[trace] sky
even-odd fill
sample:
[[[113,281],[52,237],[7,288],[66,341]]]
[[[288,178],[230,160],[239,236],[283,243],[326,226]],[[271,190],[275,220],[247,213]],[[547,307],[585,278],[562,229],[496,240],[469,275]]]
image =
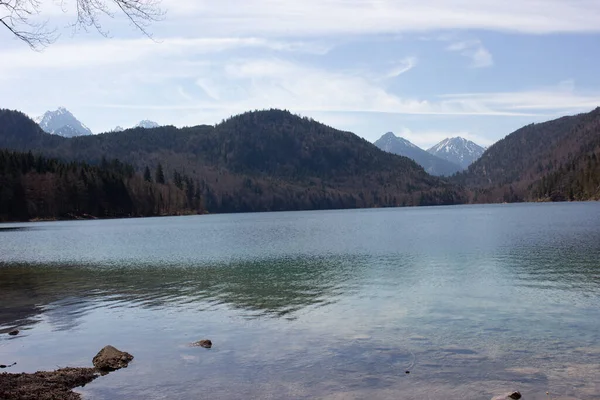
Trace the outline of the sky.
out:
[[[33,117],[63,105],[97,134],[118,126],[129,127],[144,119],[177,126],[214,124],[232,115],[255,109],[283,108],[374,141],[389,130],[426,149],[447,137],[462,136],[486,147],[524,125],[591,110],[600,105],[600,1],[596,0],[231,0],[162,0],[164,18],[148,27],[154,39],[146,38],[115,10],[115,18],[101,20],[108,38],[92,30],[75,32],[71,26],[75,18],[72,2],[57,6],[54,0],[43,0],[40,17],[56,28],[61,37],[42,51],[34,51],[0,27],[0,108],[18,109]]]

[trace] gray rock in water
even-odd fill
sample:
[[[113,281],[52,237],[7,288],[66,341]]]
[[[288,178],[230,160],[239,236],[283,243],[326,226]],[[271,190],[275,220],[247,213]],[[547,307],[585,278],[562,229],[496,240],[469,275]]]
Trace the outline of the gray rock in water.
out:
[[[101,350],[93,359],[93,364],[98,370],[103,371],[112,371],[127,367],[134,357],[130,354],[119,350],[112,346],[108,345]]]
[[[209,348],[208,349],[212,347],[212,344],[211,340],[200,340],[200,341],[192,343],[192,346],[207,348]]]
[[[521,399],[522,396],[520,392],[516,391],[512,392],[510,392],[503,395],[493,397],[492,400],[516,400]]]

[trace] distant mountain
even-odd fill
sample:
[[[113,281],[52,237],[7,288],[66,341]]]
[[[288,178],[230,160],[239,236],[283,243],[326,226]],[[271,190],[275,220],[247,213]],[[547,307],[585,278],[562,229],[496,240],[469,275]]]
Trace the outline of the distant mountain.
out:
[[[303,118],[281,110],[269,110],[250,112],[230,118],[215,126],[197,126],[178,129],[172,126],[163,126],[153,129],[129,129],[124,131],[67,139],[43,133],[38,126],[19,112],[0,109],[0,146],[25,152],[30,151],[67,161],[76,160],[102,166],[104,156],[108,159],[116,158],[132,165],[139,173],[148,169],[144,176],[150,179],[153,171],[163,170],[165,179],[177,186],[190,187],[190,195],[199,192],[206,211],[214,213],[401,206],[406,205],[430,205],[463,203],[467,197],[463,189],[450,184],[445,180],[430,176],[412,160],[385,152],[353,133],[340,131],[307,118]],[[187,173],[189,184],[179,175],[178,171]]]
[[[36,118],[36,121],[43,130],[48,133],[69,138],[80,136],[92,135],[92,131],[77,119],[73,114],[63,107],[59,107],[56,111],[47,111],[43,116]]]
[[[130,128],[123,128],[123,127],[119,125],[108,132],[112,133],[117,132],[122,132],[126,130],[127,129],[133,129],[138,128],[151,129],[156,128],[161,126],[157,123],[153,121],[147,120],[143,120],[134,126]]]
[[[473,202],[503,202],[550,200],[579,200],[600,199],[600,107],[588,113],[565,117],[542,123],[530,124],[512,133],[493,145],[463,173],[452,178],[455,182],[466,186],[474,192]]]
[[[160,127],[161,126],[157,123],[153,121],[147,120],[142,120],[134,127],[136,128],[140,128],[151,129]]]
[[[448,138],[444,140],[427,150],[427,152],[433,155],[459,165],[464,169],[465,169],[480,157],[486,149],[473,142],[461,137],[455,137],[453,138]]]
[[[388,132],[374,143],[377,147],[387,152],[407,157],[413,160],[423,167],[429,174],[440,176],[449,176],[463,169],[459,165],[435,156],[420,148],[404,138],[398,137],[392,132]]]

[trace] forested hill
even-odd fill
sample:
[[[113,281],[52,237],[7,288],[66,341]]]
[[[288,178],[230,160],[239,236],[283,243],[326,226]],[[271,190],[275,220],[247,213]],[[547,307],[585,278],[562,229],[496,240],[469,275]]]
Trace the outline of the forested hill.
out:
[[[383,174],[408,183],[412,181],[420,187],[427,188],[440,182],[436,179],[430,179],[420,166],[408,158],[395,156],[382,151],[372,144],[352,133],[337,130],[307,118],[301,118],[286,111],[276,110],[249,112],[233,117],[216,126],[212,133],[205,138],[198,152],[206,157],[211,164],[218,165],[238,172],[290,178],[299,181],[312,178],[329,179],[337,179],[370,174]]]
[[[169,126],[151,129],[135,128],[124,131],[67,139],[45,134],[28,118],[19,112],[0,110],[0,147],[35,152],[69,161],[74,160],[99,164],[103,157],[110,159],[116,158],[132,165],[139,173],[148,168],[153,171],[161,164],[167,180],[173,182],[177,171],[188,176],[198,184],[204,204],[208,212],[231,212],[316,209],[448,204],[463,203],[467,197],[464,192],[443,180],[430,176],[410,159],[386,153],[352,133],[340,131],[306,118],[301,118],[286,111],[274,110],[249,112],[231,118],[215,126],[198,126],[179,129]],[[1,121],[11,121],[8,126]]]
[[[93,167],[81,162],[66,163],[30,153],[22,153],[0,150],[0,221],[16,221],[32,219],[55,219],[128,217],[200,213],[204,211],[198,188],[189,178],[181,175],[178,184],[166,184],[161,176],[161,170],[157,170],[155,179],[157,183],[152,182],[152,177],[144,179],[133,171],[133,167],[114,160],[110,162],[105,160],[98,166]]]
[[[600,199],[600,168],[598,164],[600,155],[600,107],[588,113],[565,117],[542,123],[528,125],[512,133],[489,148],[480,159],[471,165],[466,172],[457,175],[453,180],[458,184],[467,185],[473,192],[472,202],[502,202],[549,200],[577,200]]]
[[[55,148],[65,143],[66,139],[56,135],[51,135],[43,131],[37,123],[24,114],[18,111],[0,109],[0,148],[24,151],[32,149],[41,149],[45,148],[50,149]]]

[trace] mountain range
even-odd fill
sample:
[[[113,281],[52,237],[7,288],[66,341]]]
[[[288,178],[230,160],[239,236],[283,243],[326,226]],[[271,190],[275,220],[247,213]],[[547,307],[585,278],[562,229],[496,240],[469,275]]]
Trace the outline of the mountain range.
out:
[[[465,168],[483,153],[483,148],[474,143],[461,138],[447,139],[426,151],[413,144],[404,138],[396,137],[392,132],[388,132],[375,142],[376,146],[385,151],[410,158],[423,167],[427,173],[438,176],[449,176]],[[68,138],[92,135],[92,131],[80,121],[69,111],[63,107],[59,107],[56,111],[48,111],[42,116],[35,119],[43,130],[48,133]],[[160,127],[159,123],[149,120],[142,120],[132,128],[154,129]],[[117,126],[109,132],[121,132],[125,130],[122,126]]]
[[[176,171],[187,174],[201,189],[206,210],[210,212],[226,212],[376,207],[411,205],[455,204],[466,201],[466,192],[442,179],[429,175],[412,160],[385,152],[353,133],[340,131],[307,118],[302,118],[282,110],[268,110],[245,113],[231,118],[215,126],[205,125],[178,129],[172,126],[164,126],[153,129],[130,129],[123,131],[71,138],[64,138],[43,132],[34,122],[18,111],[1,110],[0,115],[0,147],[21,151],[31,151],[62,160],[86,162],[97,166],[105,158],[116,158],[132,165],[139,172],[148,169],[153,172],[160,164],[168,180],[174,179]]]
[[[600,107],[590,112],[526,126],[510,134],[486,150],[483,155],[465,170],[447,178],[431,176],[412,159],[387,152],[357,136],[281,110],[269,110],[249,112],[232,117],[215,126],[204,125],[179,129],[172,126],[144,129],[139,128],[116,132],[67,138],[45,132],[32,120],[18,111],[0,110],[0,148],[21,152],[27,163],[34,166],[36,154],[59,160],[99,166],[107,165],[107,160],[116,158],[127,164],[149,184],[155,182],[166,186],[158,200],[163,202],[173,194],[169,187],[192,194],[202,203],[191,207],[213,212],[265,211],[504,202],[580,200],[600,199]],[[19,155],[8,155],[8,170],[18,169]],[[30,173],[23,172],[9,178],[8,185],[27,178]],[[46,194],[59,189],[46,183],[41,186]],[[181,213],[179,208],[158,207],[166,213]],[[141,189],[136,182],[132,193],[153,188]],[[390,141],[399,142],[393,136],[386,135]],[[39,175],[40,185],[46,179]],[[67,190],[78,190],[76,185]]]
[[[56,135],[68,138],[91,135],[94,133],[91,130],[81,122],[69,111],[65,107],[60,107],[54,111],[47,111],[41,116],[34,119],[45,132]],[[160,125],[154,121],[146,120],[142,120],[132,128],[144,128],[149,129],[159,127]],[[120,132],[124,130],[121,126],[117,126],[111,132]]]
[[[417,146],[404,138],[398,137],[393,132],[388,132],[374,143],[377,147],[385,151],[410,158],[419,164],[430,174],[438,176],[450,176],[465,169],[483,154],[484,149],[480,146],[471,141],[459,137],[446,139],[426,151]]]

